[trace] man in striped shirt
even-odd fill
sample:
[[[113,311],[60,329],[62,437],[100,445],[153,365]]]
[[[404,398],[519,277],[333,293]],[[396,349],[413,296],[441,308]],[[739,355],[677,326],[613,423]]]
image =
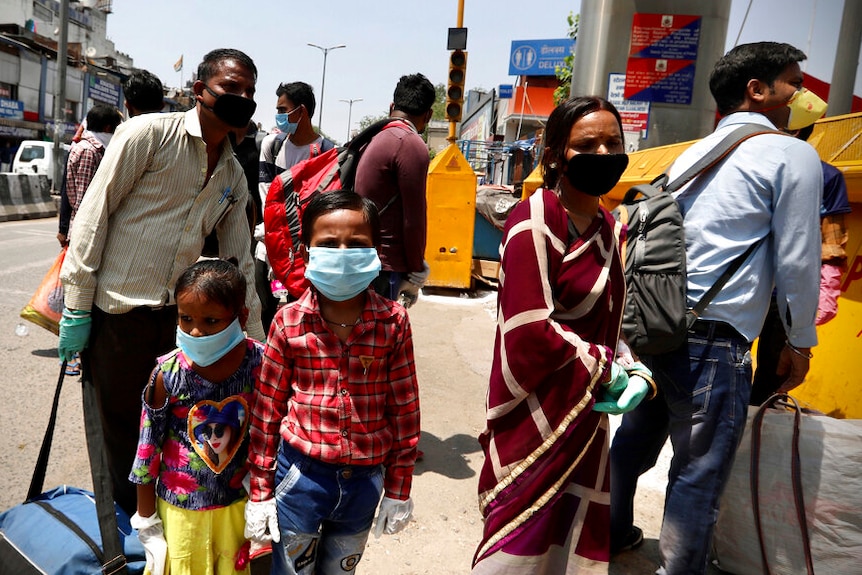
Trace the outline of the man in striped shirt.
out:
[[[177,312],[172,293],[178,276],[199,258],[205,237],[214,229],[218,233],[221,258],[236,257],[249,286],[246,303],[250,312],[247,330],[252,338],[263,340],[250,246],[250,233],[245,211],[249,191],[243,170],[234,157],[227,135],[235,127],[246,126],[256,107],[253,100],[257,73],[253,60],[239,50],[221,49],[208,53],[201,64],[193,88],[196,107],[184,113],[143,114],[120,125],[78,210],[72,240],[60,275],[65,289],[65,307],[60,325],[59,355],[68,359],[84,349],[84,376],[92,381],[97,391],[115,500],[131,515],[136,509],[135,488],[126,480],[135,455],[142,391],[154,367],[156,357],[175,348]]]

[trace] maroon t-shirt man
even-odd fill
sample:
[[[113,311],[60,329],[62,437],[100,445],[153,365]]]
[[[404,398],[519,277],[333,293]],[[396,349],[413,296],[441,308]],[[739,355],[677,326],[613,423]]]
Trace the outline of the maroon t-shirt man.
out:
[[[427,146],[412,124],[404,119],[393,119],[393,123],[373,138],[363,153],[357,169],[355,187],[357,193],[374,201],[381,214],[381,245],[379,255],[383,270],[404,274],[422,271],[426,242],[427,217],[426,212],[426,179],[430,160]]]

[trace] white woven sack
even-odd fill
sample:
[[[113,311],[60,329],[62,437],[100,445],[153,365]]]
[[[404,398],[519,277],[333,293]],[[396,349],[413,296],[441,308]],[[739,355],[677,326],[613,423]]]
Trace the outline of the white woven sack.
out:
[[[814,572],[832,575],[862,573],[862,420],[846,420],[806,413],[801,418],[799,443],[801,475]],[[770,571],[774,574],[806,574],[801,534],[793,497],[791,455],[794,412],[769,408],[764,415],[761,438],[759,482],[761,524]],[[749,409],[747,426],[721,503],[713,544],[714,563],[724,571],[738,575],[761,575],[765,573],[754,519],[750,484],[751,424],[757,407]]]

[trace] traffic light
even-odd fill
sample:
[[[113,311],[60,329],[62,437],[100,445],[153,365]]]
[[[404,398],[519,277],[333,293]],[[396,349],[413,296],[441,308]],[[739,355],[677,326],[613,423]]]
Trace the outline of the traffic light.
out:
[[[461,50],[453,50],[450,55],[448,82],[446,102],[446,108],[445,108],[447,120],[451,122],[458,122],[461,120],[464,97],[464,91],[466,72],[466,67],[467,53]]]

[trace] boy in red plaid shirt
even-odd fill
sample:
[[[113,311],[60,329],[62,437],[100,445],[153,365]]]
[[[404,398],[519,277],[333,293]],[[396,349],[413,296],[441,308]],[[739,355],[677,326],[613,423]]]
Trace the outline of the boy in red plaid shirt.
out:
[[[260,543],[273,542],[273,573],[304,575],[351,572],[360,559],[383,491],[374,535],[397,532],[410,520],[413,504],[409,498],[419,436],[419,403],[410,324],[404,308],[367,288],[381,268],[375,247],[380,245],[379,219],[374,203],[349,191],[335,191],[317,195],[307,206],[302,217],[302,255],[307,263],[306,276],[312,285],[300,299],[279,310],[272,325],[252,403],[250,425],[251,490],[246,512],[246,536]]]

